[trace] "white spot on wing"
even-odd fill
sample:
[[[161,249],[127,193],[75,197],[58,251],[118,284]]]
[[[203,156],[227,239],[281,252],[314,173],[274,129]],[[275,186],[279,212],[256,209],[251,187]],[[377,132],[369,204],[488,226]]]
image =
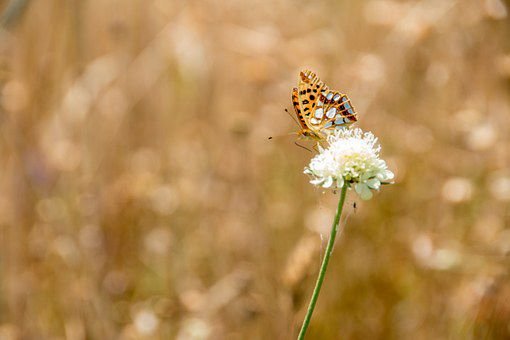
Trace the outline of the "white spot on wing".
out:
[[[323,117],[324,113],[323,109],[321,108],[317,109],[316,110],[314,116],[319,119],[321,119]]]
[[[319,124],[320,121],[315,118],[311,118],[310,120],[312,124],[316,125]]]
[[[335,116],[336,112],[336,108],[331,108],[327,111],[326,116],[329,118],[333,118]]]
[[[329,93],[328,94],[326,97],[329,101],[330,100],[333,98],[333,93],[331,92]]]
[[[338,94],[336,94],[333,99],[333,100],[337,102],[340,98],[341,96]]]

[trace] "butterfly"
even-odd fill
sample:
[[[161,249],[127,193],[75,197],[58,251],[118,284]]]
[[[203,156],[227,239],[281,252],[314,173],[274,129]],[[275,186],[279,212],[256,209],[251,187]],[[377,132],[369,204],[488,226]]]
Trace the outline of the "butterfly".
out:
[[[292,100],[295,112],[298,119],[301,129],[297,134],[303,138],[318,141],[324,141],[328,135],[338,129],[344,128],[357,121],[356,112],[347,95],[339,92],[330,90],[312,71],[307,70],[300,72],[300,80],[297,88],[293,88],[292,93]]]

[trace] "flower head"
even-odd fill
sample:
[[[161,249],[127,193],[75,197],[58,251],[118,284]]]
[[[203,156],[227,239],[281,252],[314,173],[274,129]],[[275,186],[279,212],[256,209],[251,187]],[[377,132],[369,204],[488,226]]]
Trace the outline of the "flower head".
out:
[[[387,167],[386,162],[381,159],[379,155],[381,148],[376,137],[370,132],[363,132],[360,128],[354,129],[346,129],[340,130],[329,136],[327,140],[329,146],[325,149],[319,146],[319,153],[311,160],[309,165],[305,169],[304,173],[310,175],[311,178],[310,183],[325,188],[342,188],[345,184],[349,187],[354,186],[355,190],[363,200],[367,200],[371,198],[372,194],[371,190],[379,190],[381,184],[389,184],[394,175]]]

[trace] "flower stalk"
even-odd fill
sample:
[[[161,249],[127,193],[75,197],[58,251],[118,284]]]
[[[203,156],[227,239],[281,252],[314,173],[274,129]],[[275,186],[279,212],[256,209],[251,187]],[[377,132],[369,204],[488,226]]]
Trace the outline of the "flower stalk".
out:
[[[341,190],[338,205],[335,217],[332,226],[331,230],[330,235],[321,266],[314,290],[299,334],[298,336],[298,340],[304,339],[307,330],[322,286],[325,276],[328,264],[333,250],[341,216],[346,196],[347,187],[348,186],[344,185]]]
[[[354,129],[340,129],[327,136],[327,148],[318,145],[318,154],[312,158],[304,173],[310,176],[310,183],[320,188],[334,190],[341,189],[338,205],[328,242],[317,280],[303,324],[298,336],[298,340],[304,339],[307,330],[319,295],[333,248],[346,195],[347,189],[354,189],[361,199],[368,200],[373,197],[373,191],[379,191],[382,184],[392,184],[391,180],[395,177],[393,172],[389,170],[385,161],[380,158],[381,147],[376,137],[370,132],[363,132],[360,128]]]

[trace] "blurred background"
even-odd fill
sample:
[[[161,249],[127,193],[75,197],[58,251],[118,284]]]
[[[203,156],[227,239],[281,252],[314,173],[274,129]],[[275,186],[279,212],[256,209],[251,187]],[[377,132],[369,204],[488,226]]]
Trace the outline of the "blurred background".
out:
[[[89,0],[51,1],[0,0],[2,30],[0,36],[0,339],[293,339],[297,334],[314,284],[338,197],[312,187],[302,172],[313,154],[294,145],[296,125],[283,109],[292,110],[290,95],[301,69],[311,68],[332,88],[348,94],[359,112],[358,126],[379,136],[384,157],[396,175],[396,184],[385,188],[370,201],[362,202],[350,193],[343,221],[345,229],[337,244],[308,334],[310,339],[501,339],[510,338],[510,97],[510,2],[499,0],[241,1]]]

